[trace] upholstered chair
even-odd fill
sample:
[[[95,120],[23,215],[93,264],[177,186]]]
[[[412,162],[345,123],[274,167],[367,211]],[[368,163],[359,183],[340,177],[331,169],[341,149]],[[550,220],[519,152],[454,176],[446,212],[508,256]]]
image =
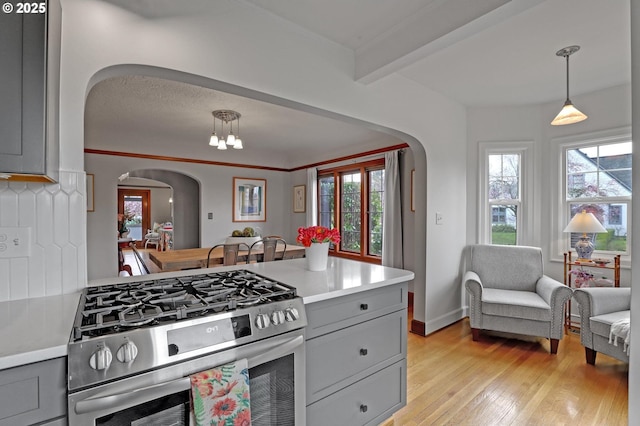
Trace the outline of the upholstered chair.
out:
[[[575,290],[574,296],[579,305],[580,319],[580,335],[581,343],[585,348],[586,362],[591,365],[595,365],[596,355],[600,352],[624,362],[628,363],[629,359],[624,342],[610,343],[611,325],[618,321],[630,319],[631,289],[619,287],[603,287],[599,288],[579,288]]]
[[[521,246],[475,245],[469,248],[468,267],[463,279],[469,298],[469,314],[473,340],[478,342],[481,330],[487,330],[542,337],[550,339],[550,352],[556,355],[559,342],[564,334],[564,312],[565,302],[572,296],[572,290],[568,287],[544,274],[541,248]]]

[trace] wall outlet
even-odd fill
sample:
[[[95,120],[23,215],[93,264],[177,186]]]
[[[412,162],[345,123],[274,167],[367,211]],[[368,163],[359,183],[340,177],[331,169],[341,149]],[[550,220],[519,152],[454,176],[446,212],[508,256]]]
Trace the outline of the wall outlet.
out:
[[[0,227],[0,258],[9,258],[26,257],[30,256],[31,238],[31,227]]]
[[[436,225],[442,225],[443,223],[443,214],[440,212],[436,212]]]
[[[208,219],[211,220],[213,219],[213,214],[212,212],[208,212]]]

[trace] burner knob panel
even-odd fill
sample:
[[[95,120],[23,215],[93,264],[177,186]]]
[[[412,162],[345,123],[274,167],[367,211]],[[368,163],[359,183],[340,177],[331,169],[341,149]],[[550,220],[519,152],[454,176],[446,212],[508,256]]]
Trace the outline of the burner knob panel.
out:
[[[99,345],[97,350],[92,354],[89,360],[90,367],[96,370],[103,370],[107,369],[110,365],[112,361],[112,352],[108,347],[103,345]]]
[[[285,320],[285,316],[284,312],[280,311],[274,311],[271,316],[271,320],[274,325],[278,325],[284,322]]]
[[[120,347],[116,353],[116,357],[120,362],[124,363],[128,363],[134,361],[138,354],[138,349],[136,345],[132,342],[127,340],[124,344],[120,346]]]
[[[299,313],[297,309],[292,307],[286,309],[284,313],[286,321],[291,322],[295,321],[300,318],[299,317]]]
[[[255,324],[258,329],[263,329],[267,328],[270,324],[270,320],[268,315],[266,314],[258,314],[256,315]]]

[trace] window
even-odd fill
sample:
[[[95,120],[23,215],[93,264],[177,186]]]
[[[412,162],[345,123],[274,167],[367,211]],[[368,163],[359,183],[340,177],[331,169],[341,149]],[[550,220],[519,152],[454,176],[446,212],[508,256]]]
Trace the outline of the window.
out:
[[[479,146],[479,171],[480,175],[479,188],[478,242],[482,244],[513,245],[536,245],[533,229],[535,220],[525,220],[524,216],[525,212],[524,205],[531,205],[533,179],[532,175],[533,142],[525,142],[510,143],[504,142],[481,142]]]
[[[565,225],[577,213],[583,211],[592,212],[608,232],[591,235],[596,251],[624,254],[629,254],[630,216],[631,198],[632,192],[631,165],[632,143],[628,141],[607,143],[587,143],[565,147],[564,152],[564,169],[566,186],[564,192],[566,219]],[[573,232],[569,237],[572,249],[580,235]]]
[[[333,253],[340,256],[360,259],[377,263],[381,261],[382,247],[382,233],[384,194],[384,160],[380,159],[375,161],[346,166],[319,172],[318,181],[318,209],[319,225],[329,227],[336,227],[340,230],[341,241],[338,247],[332,247]]]
[[[510,245],[516,245],[518,241],[518,213],[520,206],[520,181],[521,157],[519,153],[511,154],[488,154],[488,182],[489,208],[491,212],[491,244]]]

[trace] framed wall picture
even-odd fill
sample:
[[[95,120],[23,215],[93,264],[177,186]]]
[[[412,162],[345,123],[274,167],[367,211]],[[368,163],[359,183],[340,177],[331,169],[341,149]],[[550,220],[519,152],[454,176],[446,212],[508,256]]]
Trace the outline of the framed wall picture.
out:
[[[306,186],[304,185],[293,186],[293,213],[302,213],[306,211]]]
[[[233,177],[233,222],[262,222],[266,221],[266,179],[245,178]]]
[[[415,195],[415,188],[414,181],[415,169],[412,169],[411,172],[410,193],[410,208],[412,212],[415,212],[415,205],[414,201]]]
[[[87,212],[95,212],[94,199],[94,174],[86,174],[86,192]]]

